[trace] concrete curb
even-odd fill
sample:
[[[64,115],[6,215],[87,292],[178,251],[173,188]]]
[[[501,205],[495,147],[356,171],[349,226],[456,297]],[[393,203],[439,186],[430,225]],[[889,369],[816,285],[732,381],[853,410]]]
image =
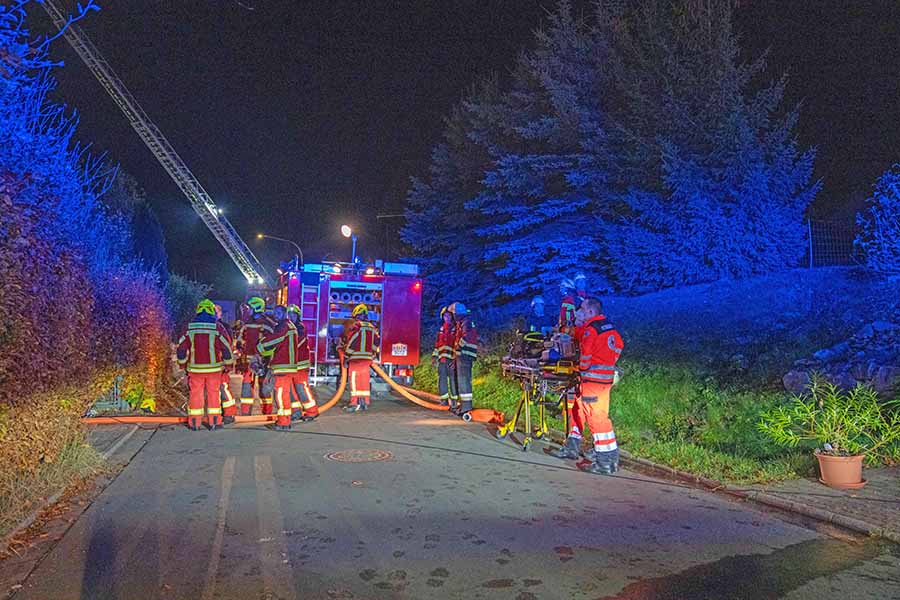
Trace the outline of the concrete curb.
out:
[[[900,543],[900,530],[894,530],[881,526],[871,524],[859,519],[824,509],[789,500],[760,491],[734,487],[719,481],[680,470],[632,455],[625,450],[619,449],[620,459],[626,464],[638,465],[688,482],[702,485],[714,492],[723,492],[733,496],[801,515],[867,535],[885,538],[896,543]],[[550,437],[554,442],[563,443],[566,437],[561,431],[551,430]]]

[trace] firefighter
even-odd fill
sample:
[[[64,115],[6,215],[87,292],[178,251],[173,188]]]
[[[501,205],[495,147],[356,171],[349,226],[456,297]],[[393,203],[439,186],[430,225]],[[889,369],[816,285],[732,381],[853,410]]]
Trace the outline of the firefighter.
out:
[[[552,331],[553,326],[545,311],[545,302],[542,296],[539,295],[534,297],[531,303],[530,311],[525,320],[525,333],[539,333],[543,338]]]
[[[343,349],[350,373],[351,400],[345,411],[354,412],[367,410],[370,403],[370,366],[379,348],[380,340],[379,333],[372,323],[368,321],[368,310],[366,304],[358,304],[352,311],[351,316],[355,321],[349,330],[349,334]]]
[[[432,361],[438,368],[438,386],[441,405],[449,405],[451,411],[456,411],[458,400],[455,378],[455,374],[453,370],[454,360],[454,344],[455,346],[453,316],[445,305],[440,311],[441,323],[436,339],[435,346],[432,356]]]
[[[478,347],[478,339],[477,330],[471,319],[467,308],[462,302],[454,302],[449,308],[455,322],[454,349],[456,377],[459,397],[459,405],[456,414],[464,418],[473,408],[472,368],[477,357]]]
[[[258,342],[257,348],[259,355],[269,358],[269,366],[274,376],[275,381],[274,390],[276,410],[275,429],[281,431],[290,430],[292,412],[291,401],[292,389],[299,381],[297,360],[299,340],[297,329],[288,317],[286,306],[279,305],[274,308],[274,316],[276,323],[275,329],[263,333]]]
[[[574,411],[579,418],[570,421],[570,429],[565,445],[552,454],[558,458],[577,459],[585,424],[590,428],[593,440],[592,461],[579,467],[583,470],[597,474],[614,474],[618,469],[618,451],[613,424],[609,417],[610,392],[615,379],[615,364],[621,354],[624,344],[614,325],[604,316],[602,304],[599,299],[591,297],[584,300],[576,315],[577,322],[583,329],[580,345],[580,392],[576,399]]]
[[[231,370],[231,366],[225,366],[222,372],[222,379],[220,389],[220,397],[224,424],[230,424],[234,422],[237,411],[236,403],[230,388],[231,380],[230,374]],[[217,327],[220,333],[228,342],[230,352],[234,355],[232,331],[222,319],[222,306],[215,304],[215,311]]]
[[[188,425],[191,430],[198,431],[202,423],[205,403],[210,430],[222,429],[220,395],[223,367],[234,362],[230,344],[217,327],[214,304],[209,299],[204,299],[198,304],[195,318],[189,324],[186,332],[179,340],[176,352],[177,362],[186,370],[189,384]]]
[[[275,323],[271,318],[264,314],[265,308],[265,301],[259,297],[252,297],[247,302],[251,313],[244,322],[237,339],[237,348],[242,354],[243,365],[241,399],[241,415],[250,415],[254,401],[253,392],[255,386],[260,399],[262,414],[272,414],[272,406],[271,391],[264,383],[264,377],[260,375],[261,365],[257,350],[260,338],[274,329]]]
[[[576,311],[580,308],[582,301],[588,297],[587,288],[587,283],[586,274],[579,272],[574,276],[573,280],[575,292],[574,301],[575,299],[575,307]]]
[[[560,283],[560,291],[562,298],[559,313],[558,327],[560,332],[572,334],[575,321],[575,284],[571,279],[563,278]]]
[[[290,304],[287,308],[288,317],[298,331],[297,362],[297,379],[300,383],[295,383],[291,388],[291,405],[292,411],[291,420],[313,421],[319,414],[317,403],[309,385],[310,355],[308,340],[308,335],[301,319],[301,310],[296,304]]]

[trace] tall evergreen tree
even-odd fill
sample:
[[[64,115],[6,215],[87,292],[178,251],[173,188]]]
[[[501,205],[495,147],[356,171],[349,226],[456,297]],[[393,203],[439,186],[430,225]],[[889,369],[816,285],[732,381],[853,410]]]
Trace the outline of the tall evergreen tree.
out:
[[[522,306],[534,292],[556,291],[560,278],[582,270],[589,275],[595,288],[605,288],[604,244],[598,219],[600,196],[590,194],[605,183],[608,162],[601,100],[603,96],[602,57],[590,34],[588,24],[573,16],[569,2],[562,1],[544,29],[536,32],[536,47],[520,56],[510,89],[494,118],[500,123],[501,138],[491,145],[494,161],[483,182],[483,191],[467,205],[487,216],[488,222],[477,230],[485,244],[485,259],[497,265],[498,286],[489,297],[495,305]]]
[[[401,231],[401,238],[409,247],[424,271],[428,292],[427,303],[430,309],[456,301],[482,305],[485,292],[496,285],[491,269],[485,265],[481,244],[474,232],[481,218],[479,214],[466,208],[466,203],[478,193],[485,172],[491,162],[489,145],[495,136],[488,131],[494,124],[481,112],[487,107],[499,102],[500,94],[497,79],[484,80],[470,91],[469,97],[453,108],[447,119],[443,142],[433,149],[428,179],[414,178],[408,196],[405,225]]]
[[[739,62],[739,43],[732,26],[734,2],[697,0],[639,0],[630,4],[608,3],[598,5],[598,34],[609,40],[615,50],[609,67],[616,82],[618,101],[613,112],[615,146],[621,157],[617,177],[621,210],[611,224],[617,234],[609,236],[617,287],[634,291],[767,272],[795,264],[803,254],[803,214],[819,187],[811,179],[814,151],[798,149],[794,133],[798,111],[782,109],[785,79],[762,85],[765,59],[746,64]]]

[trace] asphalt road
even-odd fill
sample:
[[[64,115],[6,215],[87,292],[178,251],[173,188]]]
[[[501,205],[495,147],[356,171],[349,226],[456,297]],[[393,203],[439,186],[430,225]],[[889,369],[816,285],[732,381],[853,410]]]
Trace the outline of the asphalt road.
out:
[[[854,598],[900,599],[900,552],[896,546],[871,540],[830,537],[748,503],[625,471],[612,478],[587,475],[542,454],[539,444],[527,453],[493,439],[484,426],[410,407],[401,400],[379,398],[368,414],[344,414],[335,408],[314,423],[295,426],[291,433],[278,433],[259,426],[241,426],[214,433],[171,428],[137,434],[129,444],[145,444],[136,457],[72,527],[15,595],[16,600],[184,598],[193,600],[238,599],[484,598],[527,599]],[[378,458],[368,462],[342,462],[325,456],[336,451],[352,461]]]

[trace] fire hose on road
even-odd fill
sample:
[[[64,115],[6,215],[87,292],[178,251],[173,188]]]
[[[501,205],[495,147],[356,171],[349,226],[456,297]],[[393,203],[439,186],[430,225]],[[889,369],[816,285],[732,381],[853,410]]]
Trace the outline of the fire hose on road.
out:
[[[384,379],[392,389],[408,400],[419,406],[430,410],[441,411],[446,411],[450,408],[437,402],[439,397],[430,393],[400,385],[394,381],[382,368],[380,364],[373,362],[372,367],[378,375]],[[123,416],[119,417],[82,417],[81,422],[88,424],[155,424],[159,425],[187,423],[187,416]],[[318,406],[320,415],[335,406],[340,400],[346,388],[347,380],[347,369],[344,365],[343,356],[341,354],[341,373],[338,388],[330,399],[325,404]],[[502,413],[489,409],[475,409],[469,413],[472,421],[490,423],[503,424],[504,418]],[[253,415],[249,416],[235,416],[237,423],[274,421],[275,415]]]

